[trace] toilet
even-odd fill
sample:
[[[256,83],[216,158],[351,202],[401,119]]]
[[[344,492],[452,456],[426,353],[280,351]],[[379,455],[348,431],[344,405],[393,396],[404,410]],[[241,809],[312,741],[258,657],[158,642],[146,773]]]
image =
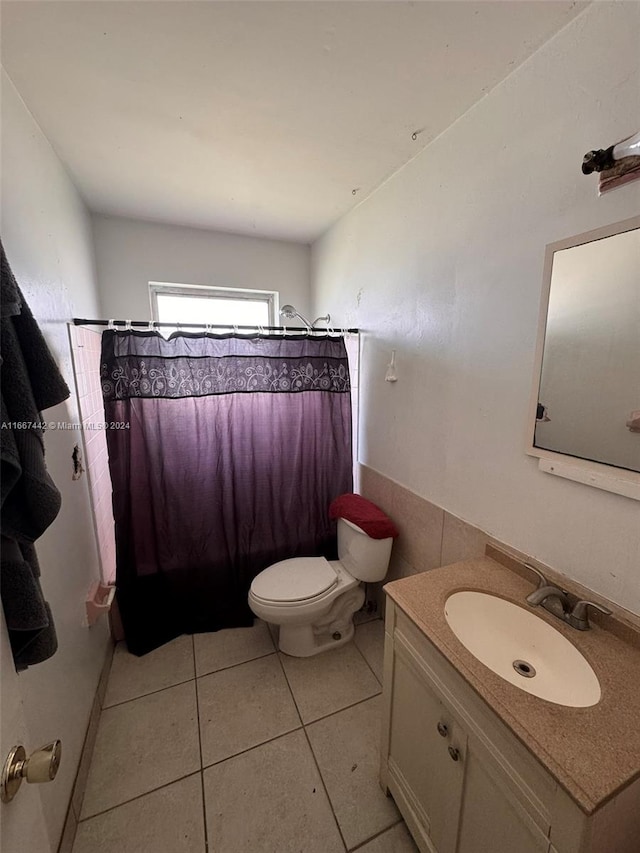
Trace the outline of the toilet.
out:
[[[307,657],[347,643],[354,635],[353,614],[363,606],[365,598],[364,584],[382,580],[387,573],[393,540],[398,533],[392,521],[375,505],[358,495],[343,495],[332,503],[329,516],[337,519],[338,561],[329,561],[322,557],[304,557],[288,559],[274,564],[254,577],[247,601],[254,614],[268,623],[280,626],[278,646],[284,653],[298,657]]]

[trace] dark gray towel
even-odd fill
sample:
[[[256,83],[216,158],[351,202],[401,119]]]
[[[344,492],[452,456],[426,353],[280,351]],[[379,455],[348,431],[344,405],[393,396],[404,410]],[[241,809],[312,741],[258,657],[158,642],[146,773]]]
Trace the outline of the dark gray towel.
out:
[[[0,582],[2,590],[2,597],[10,640],[17,668],[23,669],[32,664],[41,662],[51,656],[57,649],[57,640],[51,611],[48,604],[44,599],[39,582],[40,570],[34,545],[25,543],[18,544],[16,541],[2,536],[2,559],[0,563]]]
[[[43,597],[39,581],[40,569],[33,543],[54,520],[60,510],[61,498],[47,471],[44,459],[43,430],[37,425],[41,420],[41,411],[63,401],[70,392],[24,299],[13,275],[0,241],[0,369],[2,385],[1,402],[2,427],[0,431],[2,553],[0,563],[0,589],[16,668],[21,669],[49,658],[57,650],[57,641],[51,612]],[[24,428],[14,428],[15,423],[35,425]]]

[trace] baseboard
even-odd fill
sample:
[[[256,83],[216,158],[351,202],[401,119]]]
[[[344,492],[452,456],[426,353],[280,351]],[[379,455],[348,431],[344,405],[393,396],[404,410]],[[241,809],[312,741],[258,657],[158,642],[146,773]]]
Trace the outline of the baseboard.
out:
[[[96,738],[115,647],[114,643],[110,638],[94,698],[76,774],[68,807],[62,834],[57,853],[72,853],[78,823],[85,791],[88,774]]]

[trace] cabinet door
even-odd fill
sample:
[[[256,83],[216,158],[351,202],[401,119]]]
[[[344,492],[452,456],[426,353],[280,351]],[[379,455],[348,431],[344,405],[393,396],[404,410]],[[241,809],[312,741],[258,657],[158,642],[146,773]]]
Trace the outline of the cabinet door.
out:
[[[547,853],[550,846],[549,840],[531,818],[514,792],[508,777],[487,751],[470,734],[466,753],[464,789],[460,814],[460,823],[457,853],[539,853]]]
[[[407,653],[397,644],[394,662],[389,753],[389,773],[398,784],[415,817],[423,827],[437,853],[455,853],[458,821],[462,791],[466,738],[426,681],[425,676]]]

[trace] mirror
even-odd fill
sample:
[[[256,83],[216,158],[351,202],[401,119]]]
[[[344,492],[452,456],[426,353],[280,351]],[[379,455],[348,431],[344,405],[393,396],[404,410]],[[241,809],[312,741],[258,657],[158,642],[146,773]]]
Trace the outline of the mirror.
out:
[[[536,367],[529,428],[533,433],[527,452],[541,458],[541,467],[549,472],[570,476],[557,468],[572,468],[582,474],[573,478],[615,491],[610,481],[637,483],[640,498],[640,305],[640,216],[629,220],[547,246]],[[609,480],[609,486],[593,481],[594,477]],[[556,469],[551,468],[547,460],[556,460]]]

